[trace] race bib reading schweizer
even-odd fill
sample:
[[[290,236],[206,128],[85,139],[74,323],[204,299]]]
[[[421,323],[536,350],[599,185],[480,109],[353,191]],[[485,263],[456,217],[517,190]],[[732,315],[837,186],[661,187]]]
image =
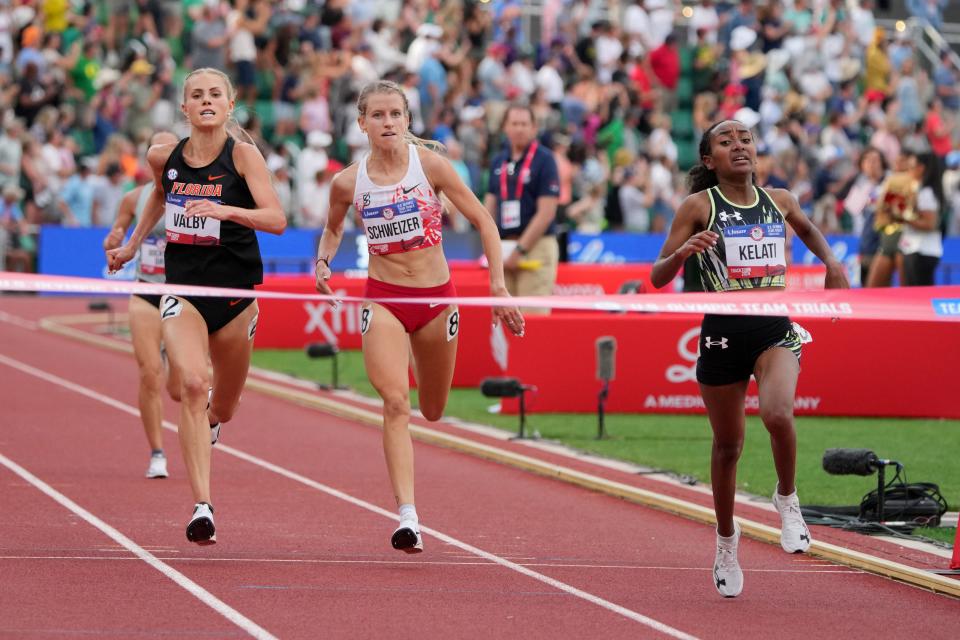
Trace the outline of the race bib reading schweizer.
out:
[[[786,270],[785,253],[785,226],[781,223],[767,223],[763,224],[733,226],[722,229],[727,265],[728,277],[734,279],[772,276],[784,274]]]
[[[179,244],[206,245],[220,245],[221,220],[209,217],[186,217],[185,212],[185,203],[193,198],[168,194],[166,198],[165,215],[166,236],[168,242]],[[220,203],[216,199],[211,202]]]
[[[406,250],[423,244],[425,237],[425,233],[418,201],[413,199],[375,207],[368,207],[362,211],[362,219],[369,246],[386,245],[388,253],[398,250]]]
[[[149,237],[143,241],[140,251],[140,269],[143,274],[150,275],[163,275],[165,271],[164,255],[166,240],[161,238]]]

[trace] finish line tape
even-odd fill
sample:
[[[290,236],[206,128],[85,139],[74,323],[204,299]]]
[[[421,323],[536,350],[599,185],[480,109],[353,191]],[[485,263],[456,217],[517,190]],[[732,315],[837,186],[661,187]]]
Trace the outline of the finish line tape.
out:
[[[570,296],[467,297],[373,298],[241,289],[164,284],[9,272],[0,272],[0,291],[89,295],[110,295],[133,294],[300,300],[309,301],[368,301],[396,304],[451,304],[482,307],[505,306],[534,307],[582,311],[780,316],[844,319],[960,322],[960,286],[916,287],[865,289],[838,289],[807,291],[748,291],[717,293],[673,293]]]

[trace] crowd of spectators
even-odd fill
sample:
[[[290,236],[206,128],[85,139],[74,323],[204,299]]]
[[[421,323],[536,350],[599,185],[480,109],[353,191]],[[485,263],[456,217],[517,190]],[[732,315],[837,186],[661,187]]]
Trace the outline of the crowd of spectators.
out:
[[[143,158],[150,133],[161,128],[184,134],[179,109],[184,74],[205,65],[228,71],[237,88],[238,119],[263,152],[293,227],[323,227],[330,181],[336,170],[365,152],[366,139],[357,126],[356,95],[364,84],[380,77],[402,84],[411,107],[413,133],[443,142],[457,170],[479,196],[486,192],[490,159],[503,144],[499,121],[510,102],[529,103],[535,114],[541,142],[553,150],[559,169],[562,225],[585,232],[608,230],[664,232],[686,190],[684,178],[702,132],[717,119],[735,117],[754,127],[757,137],[759,183],[793,190],[806,213],[826,232],[861,233],[875,188],[905,149],[935,154],[944,177],[941,207],[946,233],[960,233],[960,79],[949,50],[929,67],[919,55],[910,32],[877,28],[873,0],[704,0],[684,6],[679,0],[301,0],[0,0],[0,249],[9,268],[30,269],[38,224],[105,226],[111,222],[123,192],[148,179]],[[911,11],[936,28],[941,24],[945,0],[910,0]],[[878,149],[882,168],[868,175],[860,158]],[[452,210],[448,222],[455,230],[469,226]]]

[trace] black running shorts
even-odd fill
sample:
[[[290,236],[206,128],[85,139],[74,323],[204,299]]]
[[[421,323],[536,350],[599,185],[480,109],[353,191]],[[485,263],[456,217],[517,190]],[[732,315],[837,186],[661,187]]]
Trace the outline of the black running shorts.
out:
[[[197,310],[207,325],[208,334],[212,334],[225,326],[254,302],[255,298],[248,297],[242,298],[195,296],[186,296],[178,297],[167,295],[162,297],[160,309],[162,321],[180,315],[184,299]]]
[[[760,355],[772,347],[783,347],[791,350],[799,360],[803,341],[788,317],[774,317],[706,314],[703,319],[700,336],[700,352],[696,369],[697,381],[705,385],[718,386],[748,380],[753,373],[756,362]]]

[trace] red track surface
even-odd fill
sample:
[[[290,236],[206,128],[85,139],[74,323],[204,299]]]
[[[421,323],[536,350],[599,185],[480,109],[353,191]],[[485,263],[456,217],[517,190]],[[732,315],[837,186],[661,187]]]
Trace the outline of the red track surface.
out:
[[[16,324],[0,314],[0,453],[117,530],[252,622],[277,637],[464,638],[628,638],[664,636],[636,614],[692,636],[708,638],[789,638],[882,636],[908,625],[918,637],[954,637],[960,606],[956,600],[803,556],[791,556],[770,545],[743,539],[740,556],[747,580],[742,597],[722,600],[712,587],[713,531],[707,526],[434,446],[417,444],[418,508],[424,525],[464,544],[425,535],[426,553],[410,558],[388,546],[394,522],[381,513],[321,490],[325,486],[392,513],[394,509],[380,449],[380,431],[248,391],[235,420],[226,426],[214,456],[214,492],[219,544],[201,549],[186,542],[183,532],[192,504],[174,433],[164,432],[172,476],[166,480],[145,480],[146,446],[138,418],[123,409],[136,405],[136,375],[132,358]],[[0,463],[0,638],[129,637],[247,637],[247,632]],[[575,594],[468,551],[467,544],[580,590]],[[0,310],[21,319],[48,314],[31,300],[4,298]],[[278,467],[272,470],[232,454],[237,450]],[[86,302],[65,300],[56,305],[78,314]],[[63,386],[59,378],[88,391],[86,395]],[[166,419],[176,422],[176,407],[170,404]],[[34,368],[46,378],[26,372],[18,362]],[[603,603],[612,603],[629,611],[616,612]]]

